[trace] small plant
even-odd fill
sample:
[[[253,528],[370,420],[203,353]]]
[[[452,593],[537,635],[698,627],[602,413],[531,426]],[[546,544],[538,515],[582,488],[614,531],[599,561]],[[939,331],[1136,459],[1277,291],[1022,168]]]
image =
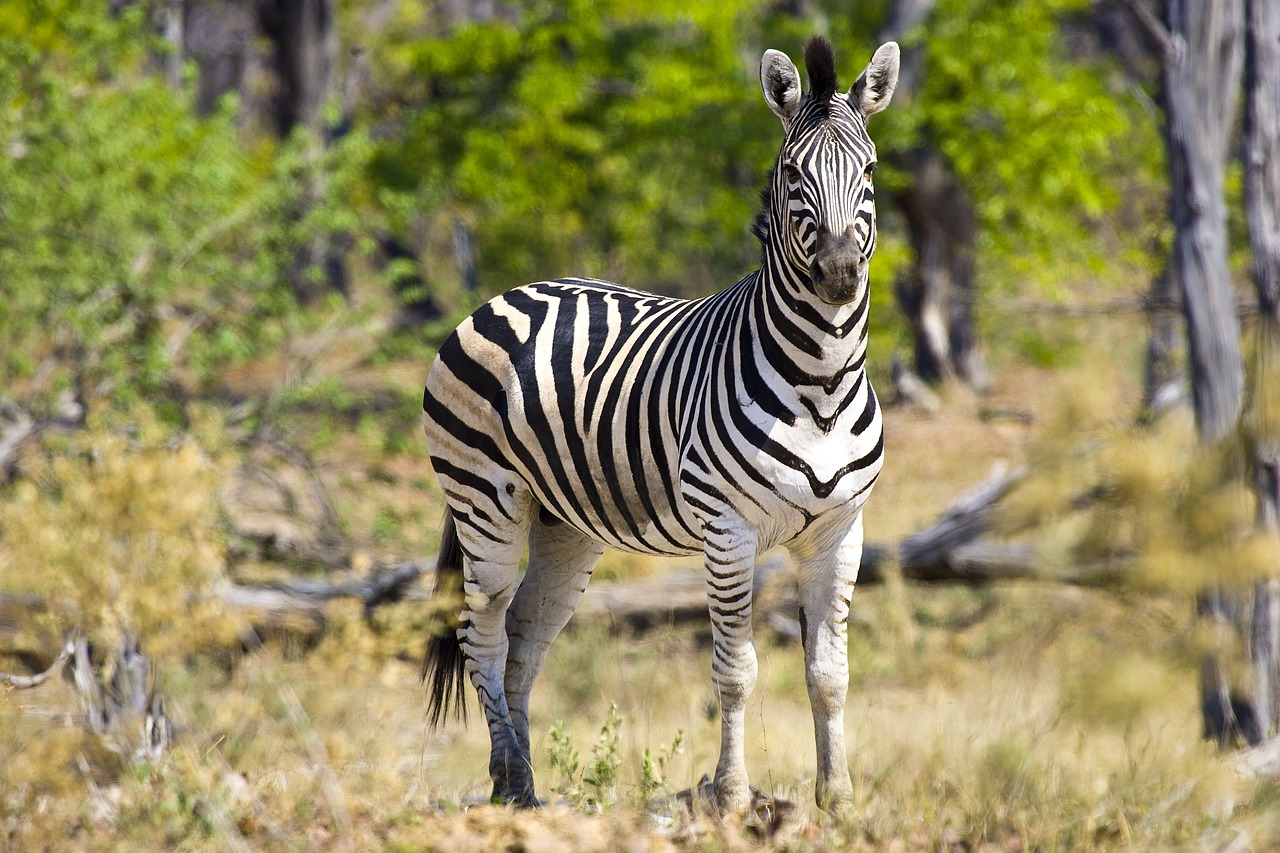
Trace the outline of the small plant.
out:
[[[611,704],[598,740],[592,747],[592,760],[586,768],[581,767],[579,752],[573,748],[572,736],[567,733],[563,721],[557,721],[549,733],[553,744],[548,748],[548,756],[553,770],[557,772],[562,782],[551,789],[570,800],[575,806],[601,812],[616,801],[616,785],[622,760],[620,752],[620,731],[623,720],[615,704]]]
[[[662,748],[656,754],[646,746],[642,759],[640,788],[639,792],[641,808],[648,808],[659,793],[667,788],[667,773],[670,762],[676,756],[682,754],[685,733],[681,727],[676,733],[670,745]]]
[[[573,747],[572,736],[565,731],[565,724],[563,720],[558,720],[549,733],[553,744],[548,749],[548,755],[552,769],[559,775],[561,782],[551,788],[554,792],[570,799],[576,804],[581,803],[582,793],[580,777],[579,754]]]
[[[591,792],[587,801],[594,805],[597,810],[602,811],[609,805],[616,801],[616,793],[615,789],[622,760],[620,754],[620,731],[622,719],[615,704],[611,703],[597,743],[592,747],[592,761],[583,776],[583,782]]]

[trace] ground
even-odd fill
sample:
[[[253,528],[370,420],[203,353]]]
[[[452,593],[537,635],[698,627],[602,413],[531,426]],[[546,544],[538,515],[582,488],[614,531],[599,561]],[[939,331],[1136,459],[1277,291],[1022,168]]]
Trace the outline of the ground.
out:
[[[760,679],[748,715],[748,767],[767,807],[781,800],[782,819],[692,817],[674,796],[714,769],[719,730],[705,627],[678,626],[634,636],[588,621],[573,623],[555,647],[531,702],[535,775],[547,808],[522,814],[487,804],[486,735],[478,723],[428,730],[419,676],[423,624],[421,601],[384,606],[369,619],[350,601],[330,604],[323,629],[272,635],[263,650],[193,654],[157,675],[179,733],[173,753],[157,767],[129,767],[95,747],[76,722],[75,694],[65,682],[0,694],[0,849],[276,849],[577,850],[755,849],[976,850],[1269,847],[1279,841],[1280,787],[1235,772],[1232,757],[1200,741],[1194,602],[1186,592],[1026,581],[980,586],[916,586],[893,581],[856,591],[850,645],[852,681],[846,720],[856,801],[850,817],[832,820],[813,807],[813,737],[799,647],[759,628]],[[1069,435],[1109,428],[1137,409],[1133,351],[1068,370],[997,364],[995,386],[983,397],[950,390],[936,414],[895,407],[886,414],[887,465],[867,511],[868,540],[889,543],[925,524],[995,467],[1045,459]],[[300,406],[281,429],[304,439],[347,541],[358,543],[350,571],[433,551],[441,506],[411,405],[425,369],[420,363],[373,361],[356,345],[332,348],[324,368],[354,396],[322,417]],[[689,565],[612,554],[602,562],[597,584]],[[229,569],[241,579],[286,571],[295,564],[239,555]],[[1053,547],[1069,534],[1045,528],[1046,562],[1064,559]]]

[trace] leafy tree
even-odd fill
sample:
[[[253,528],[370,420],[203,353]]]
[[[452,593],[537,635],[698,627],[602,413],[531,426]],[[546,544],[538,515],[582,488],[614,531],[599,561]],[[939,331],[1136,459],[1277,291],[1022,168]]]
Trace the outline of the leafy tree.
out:
[[[386,143],[375,163],[374,180],[399,194],[406,212],[442,211],[447,220],[431,227],[448,228],[447,218],[461,219],[476,236],[481,282],[488,291],[555,274],[592,274],[668,292],[700,293],[724,285],[726,276],[749,270],[758,252],[745,237],[755,200],[749,188],[760,183],[776,145],[776,122],[751,95],[748,63],[738,48],[745,3],[686,5],[621,1],[606,3],[533,4],[516,19],[467,24],[447,34],[400,44],[412,77],[426,82],[400,133]]]
[[[299,222],[281,215],[298,204],[299,177],[310,165],[303,135],[279,145],[248,146],[234,124],[235,103],[229,100],[209,118],[197,118],[187,93],[169,88],[148,59],[161,46],[150,33],[143,8],[127,5],[114,14],[101,3],[76,0],[44,0],[0,9],[0,178],[0,261],[6,297],[0,301],[0,386],[46,402],[58,390],[74,386],[84,402],[103,393],[120,400],[175,389],[179,382],[206,382],[216,366],[276,346],[297,320],[293,296],[280,282],[284,268],[306,236],[327,229],[357,230],[355,212],[344,214],[335,201],[352,192],[350,163],[359,159],[363,137],[357,135],[323,164],[338,177],[327,199]]]
[[[375,83],[374,115],[393,115],[370,174],[398,229],[423,251],[428,287],[455,309],[467,302],[451,236],[458,227],[474,237],[479,287],[486,293],[554,274],[588,274],[680,295],[705,294],[755,266],[758,251],[744,234],[777,144],[777,123],[754,98],[757,61],[765,45],[795,53],[815,30],[833,38],[849,85],[896,4],[819,2],[786,6],[741,0],[724,4],[612,2],[538,3],[440,31],[428,23],[405,24],[374,49],[393,78]],[[951,170],[977,216],[968,264],[980,264],[984,292],[996,281],[1055,288],[1070,273],[1097,273],[1103,252],[1145,259],[1151,235],[1122,229],[1103,249],[1086,236],[1132,186],[1150,191],[1159,165],[1159,140],[1136,100],[1111,88],[1105,65],[1070,55],[1063,31],[1087,5],[1080,0],[982,2],[941,0],[919,26],[898,35],[921,59],[917,88],[872,128],[887,168],[882,172],[882,251],[872,275],[886,281],[910,258],[904,237],[922,254],[920,241],[892,215],[914,180],[901,155],[927,147]],[[876,286],[878,316],[888,319],[892,288]]]

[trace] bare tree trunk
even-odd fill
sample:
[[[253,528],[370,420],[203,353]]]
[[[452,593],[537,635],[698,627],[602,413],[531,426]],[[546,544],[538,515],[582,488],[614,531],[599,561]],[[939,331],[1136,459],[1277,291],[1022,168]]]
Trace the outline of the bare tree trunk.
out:
[[[1233,122],[1243,55],[1243,0],[1166,0],[1164,30],[1136,0],[1129,4],[1138,18],[1154,33],[1162,48],[1162,80],[1166,112],[1165,132],[1171,181],[1171,214],[1175,227],[1172,265],[1181,281],[1196,424],[1201,441],[1208,446],[1226,439],[1237,428],[1244,396],[1239,326],[1227,263],[1227,239],[1223,187],[1226,155]],[[1207,654],[1202,662],[1201,695],[1205,736],[1226,744],[1242,737],[1253,743],[1262,735],[1257,710],[1230,679],[1221,652]],[[1215,587],[1200,597],[1199,610],[1216,628],[1224,652],[1251,621],[1252,605],[1233,590]]]
[[[197,108],[203,116],[211,113],[222,96],[229,92],[237,93],[242,99],[242,113],[253,113],[253,100],[245,100],[249,82],[261,68],[261,59],[255,46],[257,39],[256,0],[174,0],[169,4],[170,25],[166,29],[180,34],[181,55],[177,60],[194,59],[198,67],[197,90]],[[172,22],[174,18],[180,19],[180,23]]]
[[[1226,216],[1223,190],[1226,154],[1234,117],[1243,53],[1243,0],[1169,0],[1166,14],[1171,40],[1163,71],[1168,113],[1166,128],[1172,189],[1171,212],[1175,227],[1174,260],[1182,281],[1196,422],[1201,439],[1210,443],[1224,438],[1236,427],[1243,400],[1243,369],[1240,348],[1240,331],[1227,262]]]
[[[1259,309],[1255,365],[1246,422],[1259,528],[1280,537],[1280,156],[1280,16],[1280,6],[1272,0],[1246,0],[1244,153],[1245,203]],[[1263,738],[1280,735],[1280,566],[1276,567],[1275,576],[1255,586],[1247,646],[1253,673],[1252,699]]]
[[[1144,387],[1140,419],[1153,420],[1169,409],[1187,401],[1187,379],[1183,365],[1183,335],[1180,326],[1181,296],[1182,286],[1173,257],[1166,260],[1165,269],[1152,281],[1148,301],[1149,338],[1145,356]],[[1156,100],[1162,112],[1168,115],[1168,100],[1160,73],[1168,46],[1168,34],[1152,9],[1152,0],[1096,0],[1090,7],[1088,19],[1105,51],[1119,60],[1130,79],[1142,87],[1157,89]]]
[[[325,176],[318,165],[329,135],[321,114],[325,103],[335,90],[335,67],[338,47],[335,0],[168,0],[163,21],[166,36],[181,42],[183,56],[195,58],[199,68],[197,107],[203,114],[211,113],[224,93],[236,92],[242,100],[241,121],[284,139],[298,126],[309,128],[316,140],[298,204],[289,216],[301,221],[325,194]],[[346,274],[340,242],[333,234],[319,231],[300,241],[289,276],[294,294],[303,303],[311,303],[332,291],[346,292]],[[266,88],[271,93],[266,98],[259,93]]]
[[[321,109],[333,90],[334,70],[337,51],[336,12],[334,0],[261,0],[260,15],[262,32],[274,43],[273,66],[279,81],[273,105],[273,115],[278,136],[284,137],[298,125],[318,130],[321,126]]]
[[[910,176],[910,184],[895,197],[907,225],[916,260],[894,286],[898,302],[913,332],[915,371],[928,381],[956,378],[976,388],[985,387],[987,378],[974,326],[975,285],[974,266],[978,219],[972,202],[945,160],[932,148],[924,146],[891,157],[895,165]],[[901,38],[928,18],[937,0],[896,0],[882,38]],[[918,86],[924,60],[923,48],[918,43],[904,50],[896,98],[909,101]]]

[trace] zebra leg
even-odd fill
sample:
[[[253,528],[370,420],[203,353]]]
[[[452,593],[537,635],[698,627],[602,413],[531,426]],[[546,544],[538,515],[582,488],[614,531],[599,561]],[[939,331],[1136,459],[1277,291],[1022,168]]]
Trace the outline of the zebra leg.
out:
[[[530,756],[529,713],[529,693],[551,645],[572,616],[581,598],[596,562],[604,550],[603,546],[558,519],[552,525],[540,518],[534,521],[531,533],[528,569],[516,592],[514,601],[506,615],[506,630],[509,641],[505,678],[506,696],[517,738],[526,761]]]
[[[499,536],[466,523],[463,516],[457,516],[459,541],[467,558],[464,562],[464,624],[459,633],[467,674],[479,697],[491,739],[490,775],[494,783],[493,799],[522,806],[536,806],[531,765],[516,735],[504,689],[505,671],[509,644],[506,632],[506,615],[517,588],[519,562],[528,534],[527,513],[522,522],[503,525]]]
[[[722,720],[721,749],[713,784],[718,804],[723,812],[742,811],[749,806],[751,797],[745,762],[745,709],[757,677],[757,660],[753,643],[752,618],[752,590],[756,545],[754,533],[740,520],[718,519],[704,524],[704,559],[708,599],[713,635],[712,679],[720,701]]]
[[[853,791],[847,761],[844,731],[844,714],[849,678],[847,630],[851,599],[860,563],[863,538],[862,518],[860,513],[853,521],[822,530],[791,547],[792,558],[796,564],[801,606],[799,618],[805,655],[806,679],[815,726],[817,754],[816,800],[819,807],[832,812],[844,812],[851,804]]]

